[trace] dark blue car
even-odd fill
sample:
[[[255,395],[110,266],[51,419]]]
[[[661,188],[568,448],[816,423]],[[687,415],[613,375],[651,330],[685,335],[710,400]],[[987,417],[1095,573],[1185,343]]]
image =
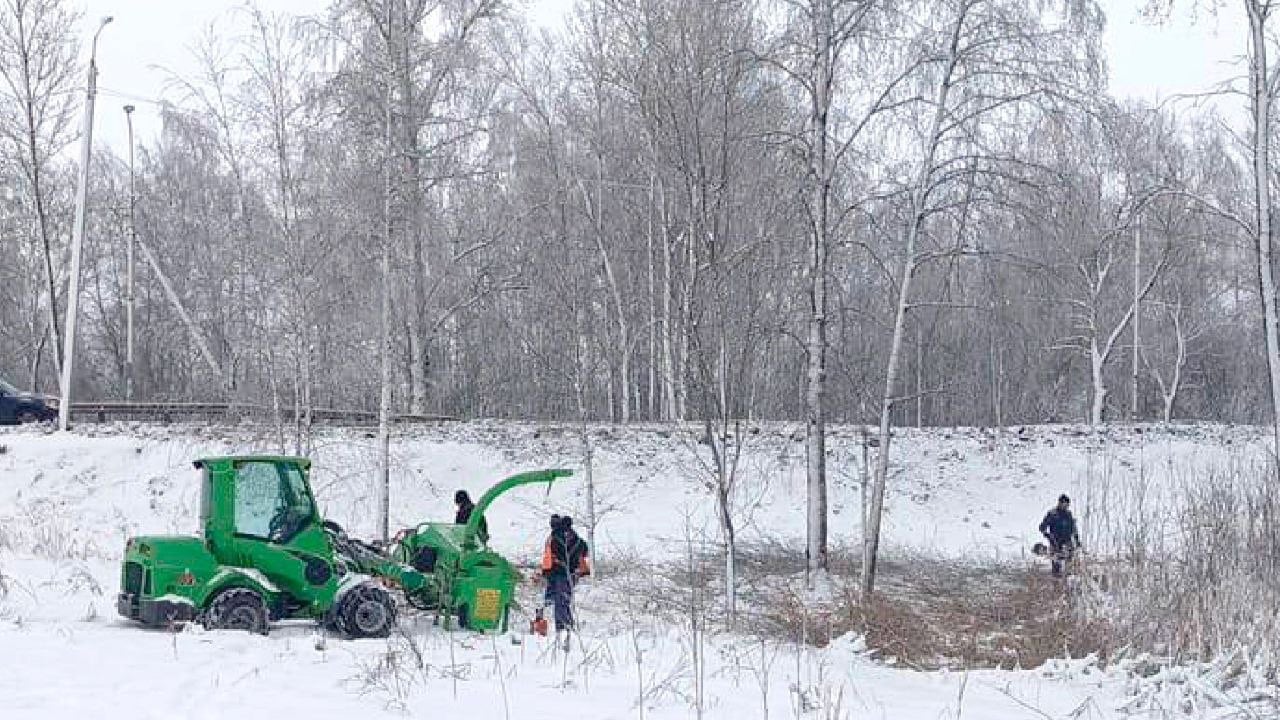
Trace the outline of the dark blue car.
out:
[[[43,396],[20,391],[0,378],[0,424],[11,424],[54,420],[57,416],[57,411],[49,406]]]

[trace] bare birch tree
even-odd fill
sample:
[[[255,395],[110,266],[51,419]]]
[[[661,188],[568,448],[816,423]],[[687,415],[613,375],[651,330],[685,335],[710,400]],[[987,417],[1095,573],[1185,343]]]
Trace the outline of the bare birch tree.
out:
[[[289,17],[265,12],[258,6],[247,7],[252,33],[243,61],[247,76],[242,102],[246,108],[249,123],[255,127],[266,149],[264,167],[273,200],[274,227],[282,242],[282,255],[290,271],[283,274],[280,285],[288,290],[282,303],[289,327],[283,329],[292,349],[294,385],[294,453],[301,455],[310,454],[314,402],[315,326],[312,307],[316,292],[313,269],[323,266],[327,254],[310,239],[313,234],[304,224],[299,169],[300,125],[306,105],[299,91],[309,59]]]
[[[1071,80],[1065,75],[1089,71],[1088,34],[1099,30],[1088,25],[1092,18],[1086,9],[1083,28],[1077,26],[1077,14],[1067,2],[1061,18],[1049,18],[1040,8],[999,0],[953,0],[939,16],[947,24],[924,33],[921,92],[916,98],[924,119],[911,180],[905,189],[906,213],[900,236],[900,263],[896,279],[896,299],[880,411],[878,459],[864,534],[862,592],[867,600],[873,594],[887,480],[890,464],[894,406],[903,400],[898,381],[908,312],[921,306],[913,294],[913,284],[922,265],[965,251],[964,238],[958,238],[953,248],[939,252],[922,247],[930,218],[946,209],[957,185],[964,189],[973,174],[998,175],[1016,159],[991,145],[990,123],[996,118],[1017,117],[1018,106],[1039,97],[1062,93]],[[1083,29],[1086,47],[1078,50],[1068,41]]]
[[[51,349],[56,378],[60,375],[61,366],[58,309],[58,274],[55,268],[56,239],[50,212],[50,167],[58,153],[72,138],[72,112],[75,104],[74,91],[78,81],[76,29],[79,16],[63,0],[5,0],[0,7],[0,73],[6,102],[0,105],[0,135],[12,150],[26,182],[32,225],[41,247],[46,284],[47,342],[36,342],[36,347],[47,345]],[[39,382],[40,354],[37,350],[31,359],[33,382]]]
[[[1245,43],[1248,66],[1249,129],[1248,153],[1252,175],[1252,200],[1250,233],[1254,242],[1260,301],[1262,308],[1264,341],[1270,388],[1273,434],[1273,454],[1280,458],[1280,311],[1278,307],[1272,253],[1272,180],[1271,139],[1273,111],[1278,77],[1268,55],[1275,49],[1273,13],[1279,6],[1272,0],[1241,0],[1247,20],[1248,36]],[[1147,10],[1157,14],[1166,13],[1179,4],[1174,0],[1148,0]],[[1215,11],[1228,4],[1223,0],[1208,0],[1205,4]]]
[[[804,129],[789,136],[803,163],[802,193],[808,229],[805,265],[808,303],[804,344],[805,359],[804,412],[806,431],[806,564],[811,584],[828,570],[828,548],[826,456],[828,322],[828,289],[831,250],[839,235],[838,176],[851,148],[873,116],[881,111],[888,92],[873,96],[862,108],[842,97],[846,89],[840,80],[851,72],[871,76],[870,68],[858,66],[858,60],[867,60],[872,52],[858,46],[882,9],[882,3],[872,0],[813,0],[785,4],[786,28],[776,46],[762,56],[762,60],[794,82],[805,112]]]

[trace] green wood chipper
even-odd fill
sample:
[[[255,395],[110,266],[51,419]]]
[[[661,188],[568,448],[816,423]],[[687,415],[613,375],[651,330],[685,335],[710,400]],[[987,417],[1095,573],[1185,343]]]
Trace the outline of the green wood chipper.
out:
[[[337,524],[320,518],[309,482],[310,460],[298,457],[240,456],[204,458],[194,464],[203,473],[200,510],[201,536],[143,536],[130,538],[126,543],[117,608],[121,615],[155,627],[198,621],[209,629],[237,629],[266,633],[272,621],[289,618],[314,618],[326,627],[353,637],[384,637],[395,625],[397,606],[393,594],[400,595],[414,608],[434,610],[448,621],[475,630],[504,629],[519,575],[509,560],[483,546],[475,536],[483,513],[500,494],[524,484],[549,483],[572,472],[558,469],[527,472],[504,479],[488,491],[477,504],[467,525],[429,522],[401,531],[387,548],[351,538]]]

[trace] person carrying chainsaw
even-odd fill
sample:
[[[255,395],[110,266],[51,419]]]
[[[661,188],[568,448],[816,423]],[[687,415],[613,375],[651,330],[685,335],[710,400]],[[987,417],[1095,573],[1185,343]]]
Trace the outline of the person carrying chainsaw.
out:
[[[455,494],[455,504],[457,508],[455,519],[455,524],[464,525],[468,522],[475,507],[466,490],[458,489]],[[482,545],[487,545],[489,537],[486,518],[481,516],[478,522],[476,537]]]
[[[1077,524],[1069,508],[1071,499],[1064,494],[1059,497],[1057,505],[1047,513],[1038,528],[1041,533],[1049,542],[1052,572],[1056,576],[1061,575],[1065,564],[1070,561],[1074,553],[1082,549],[1078,534]]]
[[[541,566],[542,572],[547,584],[546,595],[554,606],[554,617],[558,641],[563,630],[563,646],[566,653],[569,648],[569,636],[575,625],[573,613],[573,598],[575,586],[580,579],[590,574],[589,553],[588,544],[572,529],[572,518],[568,516],[552,516],[551,531],[545,544]]]

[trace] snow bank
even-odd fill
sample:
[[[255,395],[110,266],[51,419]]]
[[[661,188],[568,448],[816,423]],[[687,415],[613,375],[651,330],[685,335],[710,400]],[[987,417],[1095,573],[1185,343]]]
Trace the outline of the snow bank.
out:
[[[581,598],[588,625],[567,661],[545,640],[478,637],[421,628],[389,641],[320,640],[309,623],[278,628],[267,638],[229,633],[147,631],[115,617],[119,559],[128,535],[195,532],[199,478],[190,461],[203,455],[280,451],[272,433],[257,428],[129,425],[89,427],[66,437],[27,428],[0,430],[0,696],[0,718],[266,718],[307,712],[317,717],[439,715],[467,718],[632,718],[687,718],[699,702],[714,717],[839,717],[936,718],[1111,717],[1124,696],[1124,679],[1097,673],[999,672],[919,673],[878,664],[852,636],[819,650],[731,636],[696,637],[669,621],[627,619],[617,599],[588,588]],[[973,428],[899,431],[885,525],[887,545],[953,556],[1023,558],[1040,517],[1061,491],[1073,495],[1088,537],[1090,516],[1133,479],[1142,478],[1155,497],[1172,486],[1161,478],[1261,453],[1266,437],[1257,429],[1207,425],[1113,430],[1100,434],[1075,426],[1017,428],[1001,432]],[[637,554],[656,560],[682,551],[680,539],[689,531],[716,533],[696,429],[594,426],[599,554]],[[481,422],[411,429],[393,441],[392,525],[452,517],[453,490],[465,487],[474,497],[507,473],[546,467],[579,467],[581,454],[575,427]],[[804,530],[803,433],[799,425],[765,424],[744,434],[739,523],[742,541],[767,538],[800,547]],[[315,438],[313,481],[322,510],[356,536],[369,535],[373,524],[374,439],[361,430],[321,430]],[[583,516],[581,473],[549,489],[518,489],[491,507],[488,520],[495,547],[516,561],[535,562],[551,511]],[[831,533],[834,541],[856,541],[862,449],[858,428],[840,427],[831,432]]]

